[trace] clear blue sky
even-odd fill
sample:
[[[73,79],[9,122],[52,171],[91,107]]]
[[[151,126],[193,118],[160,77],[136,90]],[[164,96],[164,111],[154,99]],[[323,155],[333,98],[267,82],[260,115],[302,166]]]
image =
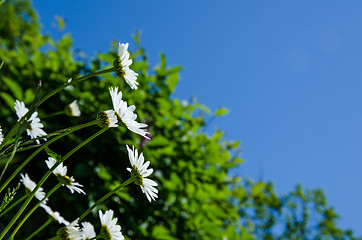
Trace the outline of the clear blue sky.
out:
[[[227,139],[240,140],[242,145],[242,155],[246,163],[233,173],[245,177],[274,181],[278,193],[287,193],[299,182],[306,188],[323,188],[329,202],[343,218],[339,222],[341,226],[351,228],[362,236],[361,220],[362,210],[362,93],[362,1],[309,0],[303,1],[258,1],[244,0],[216,1],[210,0],[190,1],[141,0],[77,1],[64,0],[60,1],[34,1],[44,32],[57,34],[52,27],[55,15],[63,16],[66,22],[66,31],[72,32],[75,48],[81,48],[90,58],[98,51],[108,51],[112,40],[131,43],[130,50],[134,47],[131,36],[138,29],[142,30],[141,43],[147,50],[151,63],[157,63],[161,51],[165,53],[169,64],[185,66],[174,97],[188,99],[193,96],[214,110],[221,105],[230,109],[230,114],[213,122],[212,128],[220,128],[226,132]]]

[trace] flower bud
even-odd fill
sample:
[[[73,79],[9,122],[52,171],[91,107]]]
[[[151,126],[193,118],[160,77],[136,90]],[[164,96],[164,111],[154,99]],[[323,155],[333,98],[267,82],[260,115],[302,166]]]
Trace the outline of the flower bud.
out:
[[[81,113],[79,109],[79,107],[77,103],[77,100],[74,101],[66,106],[65,110],[65,114],[68,116],[74,117],[78,117],[82,114]]]

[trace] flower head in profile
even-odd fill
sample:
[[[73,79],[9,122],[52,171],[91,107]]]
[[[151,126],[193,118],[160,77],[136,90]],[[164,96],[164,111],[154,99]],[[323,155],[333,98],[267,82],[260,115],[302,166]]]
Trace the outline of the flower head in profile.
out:
[[[81,240],[83,235],[82,232],[79,227],[78,223],[78,219],[77,219],[73,221],[73,222],[66,226],[58,230],[57,234],[58,238],[58,239],[65,240]]]
[[[31,116],[28,121],[29,125],[26,131],[29,136],[33,139],[47,135],[45,131],[42,128],[45,126],[39,121],[41,120],[37,117],[38,113],[35,111]],[[18,121],[29,111],[28,108],[26,108],[24,103],[17,100],[16,99],[14,108],[15,108],[17,116],[18,116]],[[35,141],[39,144],[41,142],[38,140]],[[46,140],[46,138],[43,139]]]
[[[136,81],[137,79],[138,74],[133,71],[129,67],[132,63],[132,59],[129,59],[130,55],[129,51],[128,53],[128,48],[129,44],[128,43],[124,44],[119,43],[118,53],[118,57],[117,58],[113,63],[113,65],[115,69],[115,73],[120,77],[124,79],[131,88],[132,89],[137,89],[138,82]]]
[[[72,117],[79,117],[81,114],[79,107],[77,103],[77,100],[74,101],[66,106],[65,110],[65,114]]]
[[[18,117],[18,121],[28,112],[28,108],[26,108],[25,104],[23,104],[25,103],[17,100],[15,102],[15,106],[14,106],[16,113]]]
[[[155,202],[155,198],[159,197],[157,196],[158,190],[154,187],[158,185],[155,181],[152,180],[147,178],[153,171],[153,169],[147,169],[150,164],[148,160],[145,164],[144,161],[144,157],[142,152],[139,156],[137,150],[138,149],[134,150],[134,145],[132,149],[131,149],[126,145],[129,157],[130,162],[132,166],[132,170],[131,168],[127,168],[127,169],[135,178],[135,184],[139,185],[142,191],[146,196],[150,203],[152,198]]]
[[[0,128],[0,146],[4,139],[4,136],[2,132],[1,125]]]
[[[118,127],[118,125],[116,124],[118,121],[115,111],[111,110],[107,110],[107,111],[100,112],[97,116],[97,123],[100,127],[105,128],[114,127]]]
[[[96,235],[96,233],[95,233],[93,225],[89,222],[83,222],[81,223],[82,227],[82,239],[87,240],[93,239]]]
[[[73,176],[70,177],[66,175],[67,173],[67,167],[62,165],[64,164],[62,163],[60,163],[54,170],[53,172],[56,177],[58,178],[59,182],[66,186],[70,189],[71,193],[74,193],[74,191],[85,194],[85,193],[80,187],[84,186],[76,182]],[[49,160],[45,160],[46,163],[49,169],[50,169],[56,164],[56,160],[54,158],[50,157],[47,159]]]
[[[66,226],[70,224],[69,222],[62,217],[59,213],[60,212],[54,211],[50,208],[50,207],[45,204],[41,203],[43,204],[40,204],[40,208],[41,206],[48,214],[50,216],[54,219],[60,224],[64,224]]]
[[[113,240],[124,240],[124,238],[121,232],[121,228],[117,223],[118,218],[113,218],[113,210],[108,210],[103,214],[101,210],[99,210],[99,215],[101,223],[102,226],[100,235],[102,239]]]
[[[28,175],[29,174],[22,175],[24,174],[20,174],[21,177],[20,182],[22,182],[25,187],[29,192],[33,192],[33,191],[36,187],[37,184],[30,179]],[[35,194],[35,196],[39,201],[43,200],[43,199],[46,195],[42,188],[40,187]],[[46,203],[48,199],[47,197],[43,202],[44,203]]]
[[[147,135],[148,132],[144,129],[142,129],[148,126],[148,125],[143,123],[139,123],[136,121],[137,115],[132,112],[137,108],[133,105],[128,107],[126,102],[122,100],[122,94],[121,90],[118,94],[118,87],[113,88],[109,88],[113,106],[117,116],[119,117],[129,130],[138,134],[148,139],[150,138]]]

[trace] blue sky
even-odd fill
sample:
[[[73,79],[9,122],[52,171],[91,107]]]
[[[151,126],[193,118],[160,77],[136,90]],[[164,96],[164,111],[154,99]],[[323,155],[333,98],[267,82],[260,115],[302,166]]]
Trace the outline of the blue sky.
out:
[[[108,51],[112,40],[130,42],[130,50],[134,47],[131,36],[138,29],[142,30],[141,45],[146,48],[151,63],[157,64],[160,52],[164,52],[169,65],[180,65],[185,68],[181,73],[181,80],[176,89],[175,97],[188,100],[193,96],[214,110],[223,105],[230,110],[230,114],[213,122],[211,129],[221,128],[226,134],[227,139],[241,141],[244,164],[232,173],[240,176],[273,181],[278,193],[288,193],[298,182],[307,188],[323,188],[329,202],[341,216],[340,226],[351,228],[361,236],[362,194],[362,126],[362,18],[360,1],[336,1],[330,0],[310,1],[260,1],[244,0],[216,1],[212,0],[194,1],[150,1],[142,0],[76,1],[64,0],[60,2],[50,1],[34,1],[44,32],[59,36],[52,27],[55,15],[64,17],[67,31],[72,33],[75,48],[81,48],[90,58],[97,52]]]

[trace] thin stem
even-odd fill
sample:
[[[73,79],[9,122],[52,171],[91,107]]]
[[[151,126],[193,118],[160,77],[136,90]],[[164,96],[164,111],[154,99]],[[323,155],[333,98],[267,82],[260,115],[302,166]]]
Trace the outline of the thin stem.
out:
[[[113,72],[114,72],[114,67],[107,69],[93,73],[87,75],[77,79],[71,81],[65,84],[60,86],[49,93],[41,99],[38,106],[40,105],[49,98],[55,94],[62,90],[68,86],[72,85],[85,80],[92,77],[106,73]]]
[[[60,237],[56,236],[54,237],[53,237],[47,240],[59,240],[59,238]]]
[[[3,239],[3,238],[10,229],[12,227],[19,217],[23,212],[30,202],[40,187],[55,169],[57,166],[57,164],[54,164],[54,166],[48,170],[41,180],[39,182],[35,188],[30,194],[22,206],[11,220],[9,223],[1,233],[0,236],[0,240]]]
[[[23,131],[23,125],[20,125],[19,131],[18,132],[16,136],[14,145],[13,150],[5,165],[3,170],[0,176],[0,180],[1,180],[7,169],[10,162],[11,162],[15,155],[18,147],[18,144],[20,136]]]
[[[60,115],[65,114],[65,111],[60,111],[58,112],[57,112],[43,116],[39,117],[42,119],[44,119]]]
[[[49,138],[60,134],[66,132],[70,131],[70,130],[79,126],[85,125],[83,124],[81,125],[80,125],[73,127],[69,127],[64,129],[58,130],[48,134],[41,137],[32,139],[25,142],[22,142],[19,146],[29,145],[30,144],[36,141],[36,140],[40,140],[44,138]],[[94,126],[96,123],[96,119],[95,121],[91,121],[95,123],[95,124],[93,124]]]
[[[109,192],[100,199],[95,203],[87,210],[80,216],[78,222],[81,222],[83,218],[87,216],[96,206],[100,204],[104,201],[109,197],[118,191],[122,188],[126,186],[132,182],[134,181],[134,177],[132,175],[131,177],[116,188]]]
[[[15,155],[17,151],[18,144],[18,140],[17,140],[14,145],[13,151],[11,152],[10,156],[6,162],[6,163],[0,176],[0,180],[1,180],[7,169],[10,162],[11,162]]]
[[[61,134],[55,137],[44,144],[39,148],[24,161],[13,173],[0,188],[0,194],[3,190],[10,182],[30,161],[32,159],[40,152],[46,147],[55,141],[75,131],[97,124],[97,121],[95,120],[88,123],[69,128],[64,130],[64,133]]]
[[[17,149],[17,153],[29,150],[30,149],[41,147],[43,145],[32,145],[24,147],[22,147],[20,148],[21,145],[19,145]],[[6,154],[2,156],[1,155],[1,159],[5,159],[7,157],[11,155],[11,153],[8,153]],[[2,164],[0,160],[0,165]]]
[[[9,139],[15,135],[16,131],[20,125],[25,119],[26,114],[25,116],[22,117],[13,127],[10,131],[5,137],[2,143],[1,145],[0,143],[0,150],[4,147],[9,140]]]
[[[58,166],[61,163],[71,156],[74,153],[87,143],[88,143],[93,139],[98,136],[102,133],[106,131],[108,128],[104,128],[94,134],[76,147],[69,152],[63,157],[61,161],[59,161],[50,168],[43,177],[38,183],[36,187],[35,187],[22,206],[11,220],[10,222],[1,233],[0,236],[0,240],[2,239],[9,230],[12,227],[19,217],[23,212],[32,199],[37,191],[51,174]]]
[[[23,196],[11,205],[12,206],[7,207],[5,211],[1,212],[0,217],[1,218],[3,216],[9,211],[21,202],[28,196],[25,195]]]
[[[103,70],[93,73],[87,75],[74,80],[67,83],[55,89],[42,98],[40,100],[37,106],[41,105],[42,103],[55,94],[62,90],[68,86],[72,85],[85,80],[92,77],[111,72],[115,72],[114,67],[111,68]],[[5,137],[2,144],[0,144],[0,150],[5,146],[8,141],[13,137],[16,132],[17,129],[24,120],[29,118],[30,114],[31,113],[35,111],[29,112],[32,110],[36,110],[31,108],[30,111],[17,122],[10,131]],[[39,86],[37,90],[40,90]]]
[[[63,185],[60,183],[59,183],[49,191],[44,198],[35,205],[24,217],[17,226],[10,236],[10,239],[12,239],[25,222],[30,216],[39,206],[44,200],[48,198],[58,189]]]
[[[97,132],[87,139],[81,143],[76,147],[74,148],[70,151],[63,157],[62,156],[62,161],[60,162],[63,162],[78,150],[82,147],[87,144],[95,138],[103,133],[109,129],[110,128],[103,128]]]
[[[55,220],[51,219],[53,218],[49,218],[44,224],[35,231],[29,236],[24,240],[30,240],[40,232],[51,223]]]

